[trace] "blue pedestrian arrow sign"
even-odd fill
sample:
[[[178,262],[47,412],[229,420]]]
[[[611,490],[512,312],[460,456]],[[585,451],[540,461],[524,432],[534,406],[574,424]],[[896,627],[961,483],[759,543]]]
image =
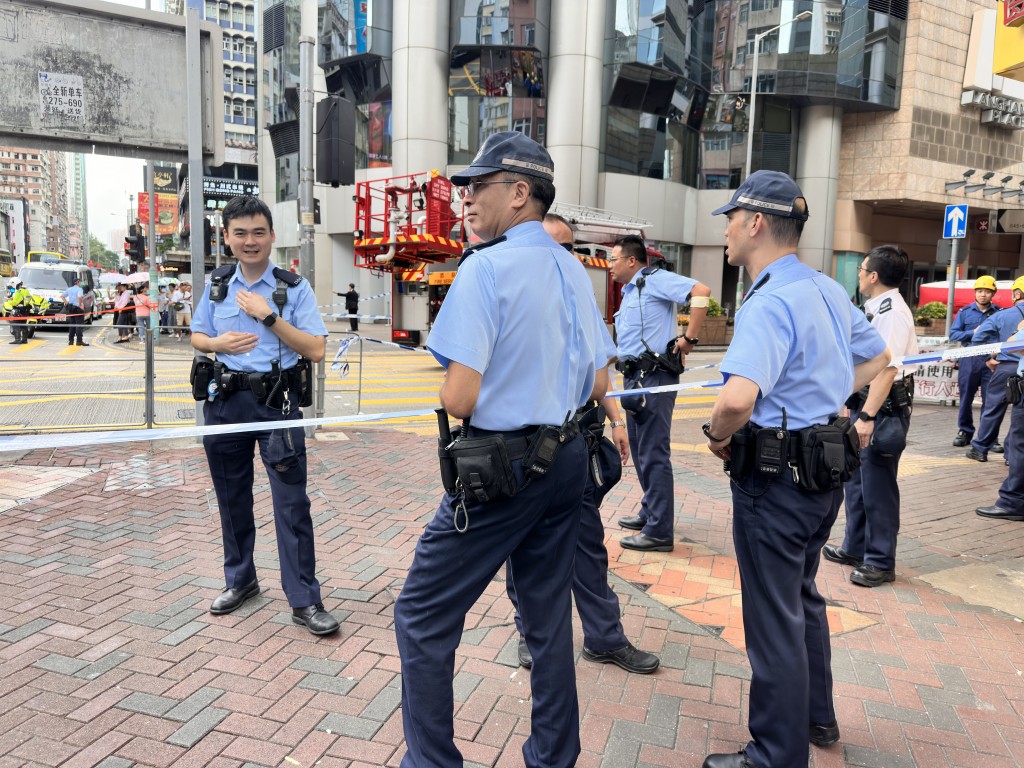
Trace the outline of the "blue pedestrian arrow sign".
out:
[[[966,237],[966,228],[968,205],[946,205],[945,210],[942,239],[960,239]]]

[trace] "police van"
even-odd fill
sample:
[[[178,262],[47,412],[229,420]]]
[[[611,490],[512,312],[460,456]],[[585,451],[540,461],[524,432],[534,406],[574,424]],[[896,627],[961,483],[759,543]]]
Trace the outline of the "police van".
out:
[[[96,306],[96,297],[93,273],[91,269],[83,264],[71,262],[52,263],[38,262],[29,262],[20,267],[19,276],[27,289],[34,295],[48,299],[50,303],[44,317],[40,318],[44,322],[65,322],[67,314],[71,313],[64,303],[63,294],[73,283],[75,276],[80,280],[79,284],[83,292],[83,302],[85,306],[85,324],[91,324],[95,316],[99,316],[102,306]]]

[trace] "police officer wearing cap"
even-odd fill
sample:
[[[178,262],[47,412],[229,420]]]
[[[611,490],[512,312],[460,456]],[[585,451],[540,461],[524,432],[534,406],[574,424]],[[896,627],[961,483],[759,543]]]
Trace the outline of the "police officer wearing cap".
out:
[[[814,583],[821,551],[843,500],[841,483],[824,492],[807,490],[792,462],[806,428],[828,424],[838,413],[848,395],[870,381],[890,359],[883,340],[851,303],[840,285],[800,262],[795,252],[808,210],[802,192],[789,176],[775,171],[757,171],[740,186],[729,203],[713,212],[727,215],[726,237],[728,263],[748,269],[753,285],[737,315],[734,336],[721,367],[725,381],[705,430],[711,452],[732,463],[733,531],[741,582],[744,630],[752,672],[749,701],[749,742],[740,753],[708,755],[703,768],[791,768],[808,764],[808,741],[822,746],[839,740],[839,731],[832,696],[829,635],[825,604]],[[789,448],[762,451],[751,464],[751,436],[764,428],[768,438],[785,438]]]
[[[454,742],[452,673],[466,615],[506,560],[510,560],[527,644],[532,654],[532,729],[522,748],[525,766],[559,768],[575,765],[580,746],[571,621],[570,589],[587,465],[585,441],[567,418],[590,399],[602,398],[607,386],[606,359],[600,336],[600,318],[590,281],[579,261],[545,234],[541,220],[554,199],[553,164],[545,149],[521,133],[501,131],[488,137],[471,165],[451,180],[462,188],[465,217],[475,234],[489,241],[463,260],[427,340],[427,347],[447,371],[439,397],[448,414],[463,420],[466,441],[507,446],[507,462],[491,450],[492,466],[508,467],[512,480],[492,495],[494,477],[506,477],[476,463],[477,473],[460,472],[419,541],[394,613],[402,670],[402,713],[407,750],[401,766],[461,767],[464,761]],[[527,473],[527,460],[540,437],[558,434],[558,449],[548,453],[546,474]]]
[[[973,404],[976,394],[980,388],[982,395],[982,410],[984,410],[986,388],[991,375],[984,356],[961,358],[958,363],[958,389],[960,400],[958,419],[958,432],[953,442],[954,447],[965,447],[974,435]],[[974,332],[982,322],[1002,308],[991,301],[997,290],[995,279],[988,275],[979,276],[974,284],[975,302],[965,306],[956,314],[950,329],[950,340],[960,342],[964,347],[972,345]]]
[[[987,364],[992,372],[985,394],[985,400],[978,430],[971,442],[971,446],[966,453],[967,458],[982,462],[988,461],[988,450],[996,451],[999,430],[1007,407],[1005,392],[1006,381],[1016,370],[1018,359],[1015,353],[999,352]],[[1024,275],[1014,281],[1011,292],[1014,305],[989,316],[975,331],[972,344],[980,345],[1006,341],[1024,326]],[[1007,450],[1007,461],[1012,464],[1012,460]]]
[[[694,279],[670,272],[661,265],[650,263],[644,241],[636,236],[625,236],[616,241],[608,264],[613,280],[623,285],[620,307],[615,316],[618,360],[615,367],[623,373],[625,390],[679,384],[679,374],[660,365],[649,365],[653,355],[679,354],[681,364],[697,344],[709,302],[710,288]],[[627,425],[631,454],[644,495],[638,515],[619,519],[619,526],[639,532],[623,538],[619,543],[625,548],[644,551],[671,551],[674,546],[674,485],[670,448],[672,415],[676,398],[676,391],[623,398],[622,405],[629,415]],[[688,304],[692,307],[687,333],[678,337],[676,305]]]
[[[608,581],[608,555],[605,543],[605,531],[599,508],[605,495],[621,478],[622,465],[629,457],[628,437],[615,398],[606,397],[598,404],[590,403],[585,409],[589,434],[588,444],[593,441],[591,461],[597,463],[598,471],[587,472],[573,571],[572,593],[583,628],[582,658],[597,663],[612,663],[631,673],[652,674],[660,666],[660,659],[655,655],[638,649],[627,639],[622,625],[619,600]],[[561,216],[549,213],[543,220],[543,227],[555,241],[571,252],[574,238],[573,226]],[[520,634],[517,653],[520,666],[531,669],[533,661],[524,636],[514,580],[507,572],[506,587],[510,599],[516,607],[515,622]],[[616,349],[606,326],[602,324],[602,343],[609,364],[615,361]],[[611,421],[611,440],[603,439],[605,417]]]
[[[822,551],[827,560],[855,566],[850,577],[852,583],[865,587],[876,587],[895,579],[895,557],[900,518],[900,494],[897,477],[899,464],[910,423],[914,366],[894,365],[885,368],[866,390],[853,396],[849,403],[861,444],[861,468],[846,485],[846,529],[843,546],[826,545]],[[883,245],[870,250],[858,270],[860,293],[867,298],[864,307],[867,319],[885,340],[894,357],[913,355],[919,352],[912,313],[898,290],[910,265],[906,253],[894,245]]]
[[[324,358],[327,332],[308,281],[274,267],[269,258],[275,237],[270,209],[259,198],[245,196],[233,198],[223,210],[224,239],[238,263],[215,271],[194,311],[191,341],[196,351],[216,354],[217,362],[204,407],[206,425],[300,420],[301,383],[296,375],[300,357],[317,363]],[[254,560],[256,532],[253,509],[254,446],[258,445],[271,488],[283,590],[292,609],[292,620],[317,636],[337,632],[339,622],[324,609],[316,569],[310,501],[306,491],[307,461],[302,428],[266,431],[211,434],[202,438],[216,492],[222,526],[226,590],[211,603],[211,614],[229,614],[260,593]],[[277,291],[286,291],[284,306],[278,311]]]

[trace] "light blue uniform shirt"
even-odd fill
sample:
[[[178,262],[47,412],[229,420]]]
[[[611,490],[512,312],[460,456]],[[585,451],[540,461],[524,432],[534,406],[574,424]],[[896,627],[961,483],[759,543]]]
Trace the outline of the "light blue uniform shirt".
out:
[[[1017,371],[1017,375],[1020,376],[1024,375],[1024,355],[1019,350],[1016,354],[1020,355]],[[1008,341],[1024,341],[1024,328],[1014,334]]]
[[[758,276],[758,280],[737,314],[734,336],[721,366],[722,376],[739,375],[756,383],[760,390],[750,421],[762,427],[782,426],[782,408],[786,409],[787,429],[794,430],[825,423],[838,412],[854,388],[854,365],[874,358],[885,350],[886,343],[857,307],[852,304],[839,284],[800,262],[793,253],[772,263]]]
[[[1021,301],[988,317],[974,332],[972,346],[1007,341],[1015,333],[1024,326],[1024,301]],[[995,358],[999,361],[1017,361],[1017,356],[1000,351]]]
[[[580,262],[551,239],[538,221],[521,223],[505,232],[505,241],[473,253],[460,266],[427,340],[427,348],[445,369],[453,360],[482,374],[480,393],[470,423],[482,429],[508,431],[535,425],[560,425],[568,414],[583,405],[593,390],[595,371],[607,364],[607,351],[601,331],[602,321],[593,294],[593,287]]]
[[[277,284],[273,274],[274,264],[270,263],[261,277],[251,286],[246,284],[241,268],[237,267],[228,282],[227,297],[221,302],[212,302],[209,297],[210,285],[207,285],[201,300],[195,306],[190,330],[214,337],[233,331],[260,335],[258,344],[251,352],[240,355],[217,353],[217,359],[229,368],[237,371],[266,373],[272,371],[272,362],[279,359],[281,369],[289,369],[298,363],[298,354],[276,336],[273,330],[240,310],[234,298],[239,290],[246,290],[264,297],[272,311],[279,312],[272,296]],[[299,285],[287,289],[287,301],[281,314],[284,320],[298,329],[315,336],[328,336],[327,330],[317,308],[315,296],[307,281],[303,280]]]
[[[663,269],[659,269],[644,277],[643,270],[638,271],[630,282],[623,286],[620,307],[615,317],[619,357],[638,356],[646,351],[642,339],[646,340],[652,352],[659,354],[665,353],[668,342],[678,337],[678,320],[674,305],[688,303],[691,291],[698,281]],[[640,279],[645,280],[643,289],[639,289],[637,284]]]
[[[84,303],[83,299],[84,293],[80,286],[76,284],[71,286],[64,291],[62,296],[68,304],[81,308]]]

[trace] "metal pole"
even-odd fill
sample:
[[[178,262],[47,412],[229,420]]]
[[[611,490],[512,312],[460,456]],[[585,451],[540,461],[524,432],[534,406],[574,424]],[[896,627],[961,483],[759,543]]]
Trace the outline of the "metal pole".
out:
[[[949,338],[953,316],[955,286],[957,273],[958,249],[959,238],[953,238],[951,244],[950,267],[948,282],[948,291],[946,315],[945,330],[945,338]]]
[[[362,413],[361,408],[361,397],[363,373],[363,350],[364,344],[363,337],[359,335],[359,369],[358,380],[357,403],[357,415]]]
[[[762,39],[774,30],[769,31],[756,35],[755,34],[748,120],[748,131],[744,180],[750,176],[752,168],[752,156],[756,116],[756,98],[760,45]],[[735,300],[735,309],[737,312],[743,300],[745,271],[742,264],[738,268],[738,277]]]
[[[147,428],[152,429],[155,421],[155,382],[154,343],[156,339],[156,334],[151,326],[144,330],[143,339],[145,354],[145,415]],[[150,314],[151,318],[154,312],[151,308]]]
[[[187,101],[188,150],[188,185],[189,217],[193,304],[197,307],[205,293],[206,279],[203,217],[202,166],[202,120],[200,34],[198,9],[186,9],[186,93],[190,95]],[[204,423],[202,407],[195,407],[195,424],[201,427]]]
[[[156,203],[153,161],[149,160],[146,165],[146,183],[149,206],[149,218],[147,230],[147,243],[149,250],[148,262],[149,266],[149,289],[148,294],[151,304],[157,304],[158,288],[158,276],[157,263],[158,251],[155,237],[156,225]],[[151,309],[149,327],[153,329],[159,329],[159,312]],[[158,342],[158,333],[153,333],[153,340],[154,347]]]
[[[218,209],[214,215],[214,225],[216,241],[215,260],[215,268],[219,268],[221,265],[222,253],[222,222],[220,209]]]
[[[299,42],[300,76],[299,111],[299,163],[300,167],[299,188],[300,238],[300,274],[309,281],[311,288],[315,288],[314,206],[313,189],[314,177],[313,154],[314,129],[313,108],[313,79],[315,48],[315,39],[310,36],[300,36]],[[318,395],[324,391],[326,377],[324,361],[316,365],[317,386],[315,390],[314,413],[318,418],[324,415],[324,399]],[[312,437],[316,429],[311,427],[306,430],[307,436]]]

